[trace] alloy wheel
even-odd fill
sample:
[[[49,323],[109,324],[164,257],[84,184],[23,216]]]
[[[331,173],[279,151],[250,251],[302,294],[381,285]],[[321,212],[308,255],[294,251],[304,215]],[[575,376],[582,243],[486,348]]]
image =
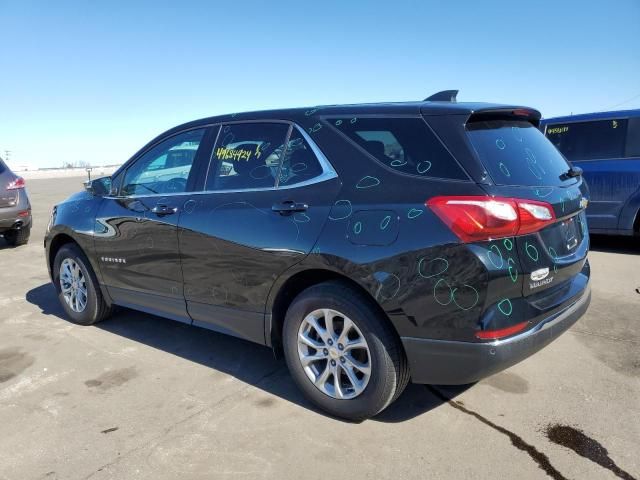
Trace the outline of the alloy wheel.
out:
[[[87,304],[87,288],[84,275],[80,267],[76,261],[70,258],[65,258],[62,262],[60,268],[60,274],[59,278],[61,290],[65,301],[70,308],[75,312],[80,313],[84,311]]]
[[[335,310],[329,309],[318,309],[308,314],[301,323],[298,334],[298,351],[299,359],[306,375],[320,391],[335,399],[352,399],[362,394],[368,384],[371,374],[371,357],[369,347],[363,334],[353,321],[343,314]]]

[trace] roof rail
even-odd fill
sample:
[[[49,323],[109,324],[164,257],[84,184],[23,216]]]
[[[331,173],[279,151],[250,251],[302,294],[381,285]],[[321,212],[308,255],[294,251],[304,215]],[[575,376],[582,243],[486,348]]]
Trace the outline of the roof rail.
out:
[[[441,91],[434,94],[423,100],[425,101],[437,101],[455,103],[457,100],[457,95],[460,90],[444,90],[446,91]]]

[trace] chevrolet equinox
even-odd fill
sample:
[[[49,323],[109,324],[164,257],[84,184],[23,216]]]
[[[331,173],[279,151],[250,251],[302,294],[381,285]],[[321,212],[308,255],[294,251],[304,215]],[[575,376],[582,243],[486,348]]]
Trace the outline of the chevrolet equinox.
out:
[[[397,398],[410,380],[420,384],[468,384],[512,366],[553,341],[583,315],[590,301],[587,227],[585,213],[588,192],[578,169],[572,168],[539,130],[540,113],[528,107],[455,102],[455,91],[446,91],[419,102],[328,106],[223,115],[182,124],[153,139],[111,176],[86,182],[85,189],[54,207],[45,239],[47,265],[61,303],[71,321],[87,326],[108,317],[114,306],[122,306],[244,338],[282,352],[295,383],[315,405],[335,416],[359,421],[377,414]]]

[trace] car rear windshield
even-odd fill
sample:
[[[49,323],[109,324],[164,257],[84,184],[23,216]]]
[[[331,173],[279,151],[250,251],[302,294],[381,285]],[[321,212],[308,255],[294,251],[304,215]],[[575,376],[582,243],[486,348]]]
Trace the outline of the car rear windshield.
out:
[[[7,168],[5,164],[3,162],[1,158],[0,160],[0,174],[4,173],[5,172]]]
[[[486,120],[467,123],[467,134],[481,161],[495,183],[501,185],[551,186],[575,183],[575,179],[565,179],[564,174],[568,171],[569,166],[563,157],[535,126],[526,121],[506,120]]]
[[[450,179],[469,180],[467,175],[425,122],[420,118],[404,118],[382,117],[370,118],[346,117],[327,120],[376,159],[392,169],[402,173],[418,176]]]

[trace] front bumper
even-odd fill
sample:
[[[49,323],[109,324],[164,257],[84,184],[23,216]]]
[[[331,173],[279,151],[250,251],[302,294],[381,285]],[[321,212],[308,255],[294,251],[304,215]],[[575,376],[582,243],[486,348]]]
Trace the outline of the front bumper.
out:
[[[581,297],[574,303],[563,310],[556,313],[530,330],[510,338],[489,343],[478,343],[425,339],[406,337],[401,338],[409,363],[413,383],[425,384],[458,385],[472,383],[510,367],[530,356],[550,343],[571,327],[585,312],[590,304],[591,296],[590,287],[587,287]]]

